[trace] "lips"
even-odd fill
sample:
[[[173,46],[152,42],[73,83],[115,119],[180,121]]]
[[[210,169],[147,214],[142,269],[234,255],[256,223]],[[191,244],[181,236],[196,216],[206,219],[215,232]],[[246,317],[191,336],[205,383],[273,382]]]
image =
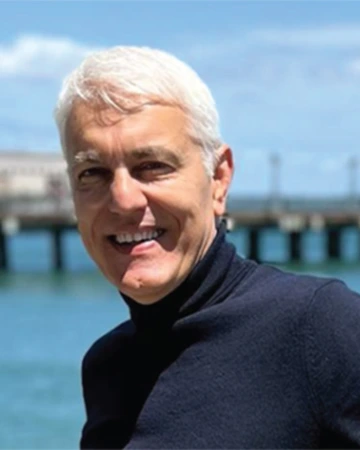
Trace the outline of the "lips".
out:
[[[157,239],[164,234],[165,230],[164,229],[156,228],[158,229],[139,231],[132,233],[127,232],[114,235],[110,235],[109,238],[111,242],[117,245],[124,246],[132,246]]]

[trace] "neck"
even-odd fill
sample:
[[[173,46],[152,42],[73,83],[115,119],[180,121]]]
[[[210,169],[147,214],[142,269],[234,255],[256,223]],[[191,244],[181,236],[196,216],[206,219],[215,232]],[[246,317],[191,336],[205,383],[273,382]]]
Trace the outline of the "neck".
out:
[[[232,286],[234,278],[239,279],[232,272],[232,263],[236,257],[236,251],[234,246],[226,242],[226,228],[224,224],[220,224],[217,229],[216,236],[202,259],[198,262],[184,281],[174,290],[157,302],[149,305],[140,304],[125,295],[122,296],[129,307],[131,319],[136,325],[137,329],[158,330],[171,327],[176,321],[184,317],[223,299],[225,292]]]

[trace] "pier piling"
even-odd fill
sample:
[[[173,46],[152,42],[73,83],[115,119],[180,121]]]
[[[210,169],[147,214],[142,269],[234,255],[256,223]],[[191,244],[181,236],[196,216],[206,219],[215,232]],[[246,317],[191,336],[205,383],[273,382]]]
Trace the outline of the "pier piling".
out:
[[[0,270],[4,270],[4,271],[8,270],[9,266],[8,261],[8,256],[7,237],[1,228],[0,230]]]
[[[258,228],[251,227],[253,228],[249,228],[248,241],[248,253],[247,257],[252,260],[259,261],[260,255],[260,250],[259,252],[260,247],[259,242],[259,232]]]
[[[341,257],[341,231],[339,227],[330,227],[327,231],[327,253],[328,259],[340,259]]]
[[[298,231],[293,231],[288,234],[289,238],[289,246],[290,260],[294,262],[300,262],[302,259],[302,233]]]
[[[62,244],[62,231],[60,227],[53,227],[51,231],[52,239],[52,247],[53,253],[52,251],[53,261],[53,270],[56,271],[62,271],[64,268],[63,247]]]

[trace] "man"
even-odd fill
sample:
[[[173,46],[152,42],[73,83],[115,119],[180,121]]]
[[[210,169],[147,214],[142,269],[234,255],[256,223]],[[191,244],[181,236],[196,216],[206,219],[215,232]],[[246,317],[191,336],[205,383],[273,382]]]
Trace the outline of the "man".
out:
[[[65,81],[56,110],[56,117],[63,149],[67,160],[79,230],[88,252],[108,279],[121,293],[130,310],[131,319],[99,339],[85,355],[82,371],[83,388],[87,417],[81,439],[81,448],[354,448],[360,445],[360,297],[338,281],[290,274],[238,257],[233,246],[227,243],[224,228],[219,219],[225,212],[226,197],[233,171],[231,149],[221,141],[215,105],[209,90],[192,70],[174,57],[158,50],[130,47],[118,47],[90,55]]]

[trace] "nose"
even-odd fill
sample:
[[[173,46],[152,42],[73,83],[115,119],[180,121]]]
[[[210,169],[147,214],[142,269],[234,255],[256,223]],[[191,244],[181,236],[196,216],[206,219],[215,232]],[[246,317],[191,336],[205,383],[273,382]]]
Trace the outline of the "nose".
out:
[[[147,205],[147,199],[142,189],[141,183],[137,179],[133,178],[126,168],[120,168],[115,173],[110,188],[110,195],[109,210],[114,213],[121,214],[128,214],[139,210],[143,210]]]

